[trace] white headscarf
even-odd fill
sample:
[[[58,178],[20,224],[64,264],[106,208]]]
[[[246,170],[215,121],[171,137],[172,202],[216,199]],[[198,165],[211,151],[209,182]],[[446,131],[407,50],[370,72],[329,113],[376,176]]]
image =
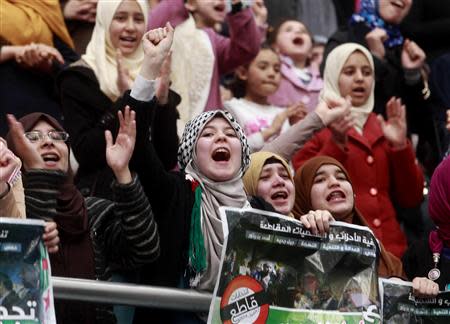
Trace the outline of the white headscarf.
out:
[[[334,98],[341,97],[338,81],[342,69],[350,55],[356,51],[358,51],[365,55],[373,71],[374,71],[374,65],[372,56],[366,48],[356,43],[346,43],[337,47],[331,51],[327,58],[324,73],[324,86],[320,94],[320,100],[324,100],[328,98]],[[374,105],[374,97],[375,79],[368,99],[362,106],[351,108],[351,113],[355,121],[355,128],[361,135],[364,126],[370,113],[372,112]]]
[[[96,21],[92,36],[86,51],[82,58],[93,70],[98,80],[101,89],[111,100],[115,101],[121,94],[117,86],[117,79],[118,75],[117,71],[116,50],[111,43],[109,29],[115,13],[117,9],[123,0],[99,0],[97,6]],[[139,45],[135,52],[128,56],[123,58],[123,66],[128,69],[130,75],[133,80],[138,74],[144,58],[143,45]],[[148,6],[146,0],[136,0],[140,7],[144,16],[146,27],[148,20]]]

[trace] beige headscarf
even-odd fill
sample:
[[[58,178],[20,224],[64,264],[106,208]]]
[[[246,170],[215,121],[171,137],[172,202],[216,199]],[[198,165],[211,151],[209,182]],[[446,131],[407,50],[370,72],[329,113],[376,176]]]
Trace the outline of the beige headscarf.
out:
[[[116,53],[116,49],[112,46],[109,33],[109,28],[117,9],[123,0],[99,0],[97,7],[96,21],[93,33],[90,41],[87,47],[86,53],[81,57],[93,70],[98,80],[101,89],[111,100],[115,101],[121,94],[117,86],[117,79],[118,75],[117,70]],[[144,58],[144,53],[141,45],[134,53],[127,57],[123,56],[123,64],[128,70],[133,81],[138,74]],[[136,0],[140,7],[144,16],[146,26],[148,21],[148,6],[146,0]]]
[[[324,86],[320,94],[320,100],[324,100],[330,98],[334,98],[341,97],[338,82],[341,71],[349,56],[356,51],[359,51],[364,54],[369,62],[372,69],[374,72],[374,65],[372,56],[366,48],[356,43],[346,43],[337,47],[331,51],[327,58],[324,73]],[[375,82],[374,80],[370,95],[365,104],[359,107],[351,107],[351,113],[355,121],[355,128],[361,135],[364,126],[370,113],[372,112],[374,105],[374,92]]]

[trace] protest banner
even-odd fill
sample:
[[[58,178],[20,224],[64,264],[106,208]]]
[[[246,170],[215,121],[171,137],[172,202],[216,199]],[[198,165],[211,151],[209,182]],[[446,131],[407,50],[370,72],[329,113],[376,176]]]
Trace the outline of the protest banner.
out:
[[[399,280],[400,279],[384,279],[380,278],[379,280],[383,319],[385,324],[413,324],[417,323],[438,324],[446,324],[450,323],[450,291],[439,293],[435,298],[419,298],[414,296],[412,292],[412,283]]]
[[[377,266],[378,243],[369,228],[339,222],[333,224],[328,235],[318,236],[305,229],[299,221],[273,213],[250,209],[221,208],[225,239],[222,254],[222,262],[209,314],[208,323],[369,323],[380,323]]]
[[[42,238],[45,222],[38,220],[31,220],[7,218],[0,218],[0,324],[51,324],[56,323],[54,309],[51,281],[50,263],[47,251],[43,243]]]

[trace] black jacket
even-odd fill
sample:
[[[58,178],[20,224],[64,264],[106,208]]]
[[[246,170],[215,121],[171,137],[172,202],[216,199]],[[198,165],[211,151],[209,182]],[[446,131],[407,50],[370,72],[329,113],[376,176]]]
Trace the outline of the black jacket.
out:
[[[127,105],[136,112],[137,138],[135,148],[130,164],[130,171],[136,171],[136,162],[152,141],[165,169],[172,169],[176,164],[176,158],[178,146],[178,139],[176,125],[178,114],[176,107],[180,101],[180,96],[170,91],[168,104],[164,106],[159,106],[155,98],[148,102],[137,101],[130,96],[128,91],[120,98],[116,102],[112,102],[102,91],[92,69],[82,66],[71,66],[59,75],[58,80],[64,119],[64,127],[70,135],[70,141],[76,158],[79,164],[79,168],[75,181],[83,195],[107,198],[111,198],[110,184],[113,178],[112,172],[107,165],[105,152],[106,146],[104,131],[109,129],[115,138],[119,128],[117,113]],[[146,192],[146,184],[143,180],[143,186]],[[140,172],[146,172],[144,167]],[[138,172],[141,179],[143,175]]]

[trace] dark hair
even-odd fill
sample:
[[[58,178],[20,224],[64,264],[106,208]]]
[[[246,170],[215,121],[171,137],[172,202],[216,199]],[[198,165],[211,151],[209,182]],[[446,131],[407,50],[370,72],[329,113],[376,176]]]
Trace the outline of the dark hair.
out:
[[[246,82],[238,77],[235,71],[233,78],[225,85],[231,92],[232,92],[234,97],[239,98],[241,98],[245,96],[246,92]],[[273,51],[276,55],[280,54],[271,46],[267,43],[266,42],[262,44],[261,43],[260,49],[258,53],[263,50],[269,50]],[[246,68],[247,70],[251,63],[251,62],[242,66]],[[253,61],[256,57],[252,60],[253,63]]]

